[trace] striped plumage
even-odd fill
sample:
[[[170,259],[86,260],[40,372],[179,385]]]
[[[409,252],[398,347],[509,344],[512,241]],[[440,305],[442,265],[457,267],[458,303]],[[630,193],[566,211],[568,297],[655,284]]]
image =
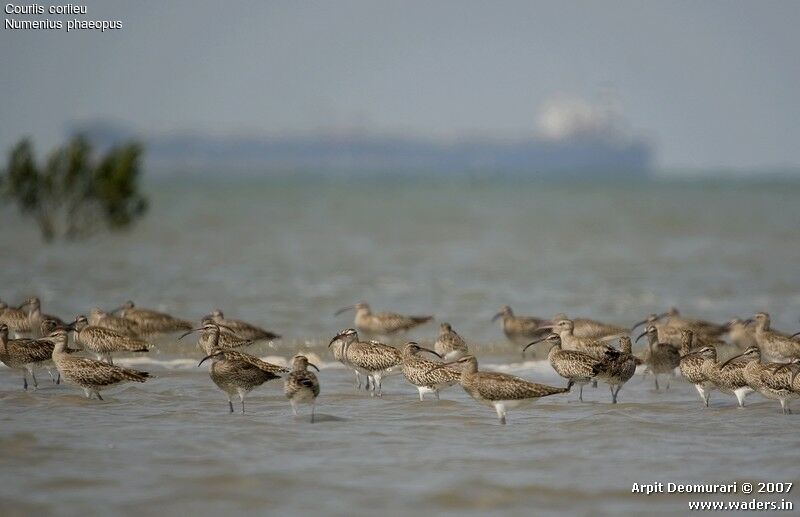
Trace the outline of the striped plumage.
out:
[[[502,318],[501,325],[503,331],[508,340],[516,345],[521,346],[537,339],[544,337],[551,332],[547,329],[541,329],[542,325],[546,325],[550,320],[529,316],[516,316],[510,306],[505,305],[493,316],[492,321]]]
[[[220,325],[226,327],[238,337],[244,339],[255,341],[267,340],[267,341],[279,339],[282,336],[257,326],[241,320],[225,318],[224,314],[221,310],[217,309],[205,317]]]
[[[333,338],[328,347],[338,342],[342,342],[341,357],[341,362],[354,369],[360,374],[366,375],[372,384],[372,395],[382,396],[382,378],[389,375],[399,373],[402,359],[400,352],[396,348],[374,341],[365,342],[359,341],[356,329],[348,329]]]
[[[669,389],[670,384],[670,380],[674,374],[675,369],[678,368],[680,361],[680,349],[671,343],[659,342],[659,337],[656,325],[649,323],[644,332],[637,337],[636,341],[647,335],[648,340],[648,346],[644,361],[649,371],[653,374],[656,392],[659,390],[658,376],[664,374],[668,375],[666,389]]]
[[[284,382],[284,392],[291,404],[294,414],[297,415],[297,405],[304,403],[311,405],[311,423],[314,423],[315,406],[315,402],[320,392],[320,385],[317,376],[307,368],[310,366],[319,371],[318,367],[308,361],[307,357],[302,355],[298,355],[293,358],[291,371],[286,378]]]
[[[84,349],[92,352],[97,355],[99,360],[104,360],[110,364],[113,364],[112,354],[119,352],[149,352],[149,347],[146,341],[128,336],[102,326],[89,325],[86,316],[79,316],[72,325],[75,333],[75,342]]]
[[[401,353],[402,357],[402,372],[407,381],[417,387],[420,401],[424,401],[424,393],[434,393],[437,400],[439,399],[439,391],[459,382],[461,372],[454,368],[436,368],[439,363],[421,358],[420,352],[428,352],[437,356],[437,352],[421,347],[417,343],[409,342],[404,347]]]
[[[615,339],[629,334],[628,329],[620,326],[606,323],[596,320],[585,318],[570,318],[564,313],[558,313],[553,316],[551,321],[556,322],[562,320],[569,320],[573,322],[573,333],[575,337],[599,340],[606,340],[602,338]]]
[[[101,327],[112,331],[120,335],[138,339],[141,333],[137,323],[108,313],[98,308],[92,308],[87,319],[89,325],[96,327]]]
[[[564,350],[561,336],[555,333],[551,333],[545,337],[528,344],[525,349],[539,342],[544,342],[549,346],[548,359],[552,367],[558,375],[566,379],[571,383],[579,384],[579,401],[583,401],[582,396],[583,386],[591,381],[596,375],[595,368],[602,359],[577,350]]]
[[[632,353],[632,346],[630,337],[624,336],[619,339],[620,345],[620,351],[607,351],[604,359],[594,366],[593,373],[594,377],[608,384],[612,395],[612,403],[616,404],[618,394],[624,384],[632,378],[636,369],[636,360]]]
[[[730,359],[725,364],[736,361],[745,361],[746,364],[742,371],[745,380],[750,388],[767,398],[780,401],[783,413],[790,413],[789,402],[798,396],[800,386],[796,386],[796,377],[793,383],[793,376],[792,367],[784,363],[774,363],[762,362],[762,355],[760,349],[756,346],[751,346],[741,354]]]
[[[121,318],[129,320],[135,323],[140,335],[153,335],[170,333],[189,330],[193,327],[191,322],[157,311],[136,307],[132,301],[127,301],[125,304],[111,312],[119,314]]]
[[[240,398],[242,414],[246,413],[244,400],[247,393],[268,381],[279,378],[290,371],[286,368],[272,364],[245,353],[233,350],[227,350],[217,348],[201,360],[198,366],[202,365],[207,360],[211,360],[209,371],[210,377],[217,387],[227,395],[230,412],[233,413],[232,397],[237,394]]]
[[[566,388],[555,387],[532,382],[512,375],[496,372],[479,372],[477,358],[471,355],[467,355],[452,363],[444,363],[436,366],[436,368],[446,368],[457,364],[461,369],[460,383],[463,388],[473,399],[482,404],[495,408],[500,424],[506,424],[507,410],[529,404],[542,397],[569,392],[573,382],[570,380]]]
[[[574,321],[567,319],[554,321],[552,325],[545,325],[544,328],[552,328],[552,332],[558,334],[561,339],[562,347],[566,350],[576,350],[589,355],[597,359],[603,359],[607,351],[612,348],[607,343],[596,338],[579,337],[574,334]]]
[[[200,332],[200,336],[196,345],[208,355],[218,348],[228,350],[248,346],[254,344],[253,340],[239,338],[230,331],[226,331],[219,325],[209,320],[204,320],[203,325],[199,328],[187,330],[177,339],[180,339],[194,332]]]
[[[698,350],[698,355],[704,358],[703,367],[703,372],[707,379],[711,384],[713,388],[723,393],[736,396],[739,407],[744,407],[744,401],[746,396],[753,391],[744,376],[744,370],[747,365],[747,361],[739,360],[727,361],[721,364],[717,360],[716,348],[707,346]]]
[[[27,338],[9,339],[9,327],[3,322],[0,326],[0,361],[10,368],[22,371],[23,375],[23,389],[28,390],[27,374],[31,374],[35,389],[39,386],[33,369],[48,366],[52,358],[53,346],[51,342],[43,340],[32,340]]]
[[[440,330],[434,345],[434,351],[440,355],[444,360],[455,360],[469,353],[467,345],[463,338],[455,331],[454,331],[449,323],[441,323]]]
[[[386,336],[397,333],[403,332],[432,320],[434,316],[409,316],[388,312],[373,313],[368,304],[363,301],[352,306],[345,307],[337,311],[336,315],[348,310],[355,310],[354,326],[359,331],[366,334],[377,336]]]
[[[679,368],[684,379],[694,385],[701,397],[706,407],[709,407],[709,401],[712,385],[708,380],[703,370],[703,365],[704,359],[695,353],[692,353],[693,335],[692,331],[684,329],[682,332],[681,355],[679,363]]]
[[[149,373],[129,368],[124,368],[103,362],[68,354],[66,348],[68,338],[67,331],[63,329],[59,329],[51,334],[50,338],[54,344],[54,350],[52,356],[54,362],[61,375],[65,380],[82,388],[87,398],[94,395],[101,400],[103,400],[99,392],[120,383],[128,381],[135,382],[144,382],[150,377]]]
[[[29,313],[21,309],[29,304],[28,300],[17,308],[11,307],[3,303],[4,308],[0,308],[0,324],[5,324],[8,328],[11,335],[16,337],[31,336],[33,332],[32,322],[29,317]]]
[[[785,334],[772,330],[770,324],[770,317],[768,313],[760,312],[755,314],[754,318],[755,322],[755,338],[763,356],[768,360],[778,362],[787,362],[795,358],[800,358],[800,341],[797,340]]]

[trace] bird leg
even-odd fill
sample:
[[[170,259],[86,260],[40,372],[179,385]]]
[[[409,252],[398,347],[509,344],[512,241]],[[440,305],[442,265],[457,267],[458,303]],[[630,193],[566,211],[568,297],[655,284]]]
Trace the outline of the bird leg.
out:
[[[609,385],[610,390],[612,398],[612,403],[615,404],[617,403],[616,396],[616,394],[612,385]]]
[[[315,421],[315,402],[312,402],[311,409],[311,413],[310,422],[313,424]]]
[[[104,401],[104,400],[98,391],[95,391],[94,393],[100,401]]]
[[[229,404],[229,409],[231,414],[234,413],[234,408],[232,402],[233,401],[229,398],[228,400]]]
[[[654,378],[655,390],[658,391],[659,391],[658,376],[657,374],[654,374]]]
[[[23,388],[26,392],[28,388],[27,376],[26,372],[23,372]]]
[[[291,404],[294,416],[298,416],[298,413],[296,403],[293,401],[291,401]]]
[[[495,407],[497,415],[501,425],[506,425],[506,413],[505,409],[502,404],[495,404]]]
[[[597,388],[598,384],[597,380],[596,379],[592,379],[592,388]]]
[[[33,382],[34,388],[34,390],[38,389],[38,383],[33,370],[30,371]]]
[[[580,384],[579,391],[579,401],[582,402],[583,402],[582,394],[583,390],[583,384]]]

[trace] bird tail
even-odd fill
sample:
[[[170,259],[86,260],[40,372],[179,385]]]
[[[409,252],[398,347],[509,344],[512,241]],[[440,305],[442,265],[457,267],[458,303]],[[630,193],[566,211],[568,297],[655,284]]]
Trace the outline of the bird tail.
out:
[[[152,376],[147,372],[126,368],[120,368],[123,377],[127,380],[138,382],[144,382]]]

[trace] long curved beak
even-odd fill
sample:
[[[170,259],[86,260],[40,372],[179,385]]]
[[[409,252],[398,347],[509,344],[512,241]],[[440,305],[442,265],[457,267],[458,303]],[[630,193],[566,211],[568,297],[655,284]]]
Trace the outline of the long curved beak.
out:
[[[198,364],[198,367],[202,365],[205,361],[209,359],[219,355],[223,353],[225,353],[221,351],[218,351],[204,357]]]
[[[638,343],[639,340],[646,335],[647,335],[647,332],[645,332],[641,334],[635,339],[635,343],[636,342]]]
[[[529,343],[523,347],[522,351],[524,352],[525,351],[531,346],[537,344],[546,340],[547,338],[547,336],[546,336]]]
[[[192,333],[204,330],[202,327],[201,328],[197,328],[189,330],[180,335],[178,339],[179,340],[183,338]]]
[[[796,338],[794,337],[800,336],[800,331],[799,331],[795,333],[790,336],[792,338]]]
[[[538,326],[536,330],[551,330],[555,327],[554,326],[551,322],[550,324],[547,324]]]
[[[720,365],[720,369],[722,369],[727,365],[733,361],[739,358],[744,356],[744,353],[733,356]]]
[[[648,323],[649,319],[650,318],[643,320],[636,323],[630,329],[632,333],[636,328],[637,328],[647,323]]]
[[[502,316],[503,316],[503,312],[499,312],[495,314],[491,319],[492,322],[496,321],[496,320]]]
[[[348,311],[349,310],[354,310],[355,306],[353,305],[349,306],[347,306],[342,308],[338,310],[334,313],[334,316],[337,316],[344,312]]]
[[[420,346],[420,350],[425,351],[440,358],[441,359],[443,359],[443,357],[438,353],[433,350],[427,348],[421,347]]]
[[[314,364],[309,362],[308,365],[308,366],[312,367],[318,372],[321,370]]]

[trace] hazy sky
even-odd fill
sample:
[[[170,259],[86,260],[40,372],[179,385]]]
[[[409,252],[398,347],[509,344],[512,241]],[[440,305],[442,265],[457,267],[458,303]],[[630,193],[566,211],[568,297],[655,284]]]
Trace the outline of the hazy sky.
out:
[[[145,131],[195,130],[219,133],[277,133],[324,129],[365,130],[443,137],[476,134],[516,137],[533,134],[538,107],[554,95],[567,94],[592,100],[612,91],[631,130],[654,141],[661,167],[763,167],[800,164],[800,2],[747,1],[569,2],[361,1],[203,2],[190,1],[88,2],[89,14],[79,18],[123,20],[123,30],[105,32],[23,31],[0,29],[0,145],[4,150],[23,134],[32,134],[42,147],[52,145],[63,135],[67,122],[107,116]],[[70,16],[3,16],[21,19],[66,19]]]

